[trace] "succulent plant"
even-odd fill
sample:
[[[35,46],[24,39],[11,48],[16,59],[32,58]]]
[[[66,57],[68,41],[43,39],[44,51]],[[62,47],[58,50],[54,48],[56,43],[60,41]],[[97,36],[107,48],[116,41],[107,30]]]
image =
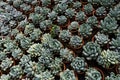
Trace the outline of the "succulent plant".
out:
[[[40,7],[40,12],[42,16],[41,19],[43,17],[47,18],[46,17],[48,14],[49,13],[52,11],[48,8],[46,7]]]
[[[94,5],[96,4],[100,4],[100,0],[87,0],[88,2]]]
[[[64,16],[62,15],[57,17],[57,21],[59,25],[63,25],[67,22],[67,18]]]
[[[10,68],[10,72],[9,73],[12,79],[20,79],[22,77],[23,73],[23,71],[20,65],[15,65]]]
[[[72,64],[70,64],[73,69],[77,72],[79,73],[82,72],[86,71],[87,67],[87,63],[86,63],[84,58],[82,57],[77,57],[70,63]]]
[[[116,22],[115,18],[110,18],[112,17],[108,16],[103,19],[105,20],[101,20],[100,28],[102,29],[102,32],[107,33],[112,33],[113,32],[114,33],[118,26],[117,21]]]
[[[0,51],[0,63],[3,59],[4,61],[7,57],[7,53],[3,51]]]
[[[32,9],[33,8],[29,5],[24,3],[20,5],[20,9],[24,11],[24,13],[27,13],[31,11]]]
[[[90,3],[88,4],[83,7],[85,14],[91,14],[93,10],[93,7]]]
[[[64,48],[60,50],[60,57],[64,59],[62,60],[69,62],[73,61],[74,57],[74,52],[67,48]]]
[[[33,24],[29,23],[29,24],[25,26],[24,34],[27,35],[28,35],[33,32],[35,26]]]
[[[60,31],[60,27],[56,25],[53,25],[50,32],[51,33],[51,37],[55,38],[55,37],[59,36]]]
[[[41,50],[42,52],[41,48],[42,50],[42,45],[38,43],[31,45],[29,49],[27,51],[32,57],[36,57],[41,55]]]
[[[110,44],[110,48],[120,52],[120,37],[115,38],[117,39],[112,38],[111,42],[108,44]]]
[[[98,26],[98,22],[97,17],[93,16],[89,17],[88,16],[88,20],[87,18],[86,23],[89,23],[87,24],[91,25],[91,27],[97,27]]]
[[[67,8],[69,9],[66,9],[65,14],[68,18],[73,18],[75,15],[75,10],[71,8]]]
[[[106,80],[119,80],[120,78],[120,74],[115,75],[115,74],[116,73],[112,72],[111,71],[110,76],[106,76],[105,79]]]
[[[76,77],[73,70],[66,69],[66,70],[60,73],[60,80],[76,80]]]
[[[39,40],[42,33],[42,31],[40,29],[36,28],[35,27],[33,31],[30,35],[30,39],[35,40]]]
[[[73,4],[73,8],[76,9],[80,9],[82,7],[82,3],[78,1],[75,1]]]
[[[115,0],[100,0],[100,4],[105,7],[107,8],[112,7],[114,7],[111,5],[115,4]]]
[[[40,22],[40,30],[41,28],[44,32],[45,31],[50,29],[52,25],[52,21],[50,20],[47,20]]]
[[[20,8],[20,5],[24,2],[19,0],[14,0],[13,2],[13,6],[16,8]]]
[[[73,31],[75,31],[73,30],[77,31],[79,27],[79,23],[76,21],[74,21],[72,22],[71,23],[68,27],[68,30]]]
[[[1,69],[5,71],[12,66],[13,63],[12,58],[6,58],[3,60],[2,61],[0,65]]]
[[[25,3],[30,4],[31,4],[32,0],[24,0]]]
[[[59,37],[62,41],[66,42],[70,40],[71,34],[69,31],[70,30],[61,30],[59,36]]]
[[[47,6],[51,5],[51,0],[41,0],[42,4],[42,6],[48,7]]]
[[[50,71],[46,70],[46,71],[39,73],[41,74],[35,75],[35,78],[32,80],[55,80],[55,78]]]
[[[75,48],[75,49],[80,47],[80,45],[81,47],[83,43],[82,40],[83,42],[82,38],[76,35],[74,37],[73,35],[70,39],[70,42],[69,43],[71,47]]]
[[[0,78],[0,80],[10,80],[10,75],[6,74],[8,75],[4,74],[2,74]]]
[[[90,42],[86,43],[83,47],[83,53],[87,60],[91,60],[94,59],[92,60],[96,59],[101,52],[101,49],[99,44],[93,42]]]
[[[26,72],[26,76],[29,77],[35,76],[34,75],[37,63],[33,61],[29,61],[29,62],[25,64],[24,71],[25,74]]]
[[[106,45],[110,40],[108,35],[106,35],[103,33],[98,32],[95,36],[95,42],[101,45],[102,47],[105,43]]]
[[[61,58],[55,58],[49,65],[50,70],[51,69],[52,74],[56,75],[62,71],[64,69],[62,67],[64,66]]]
[[[83,37],[87,37],[92,34],[92,28],[89,24],[85,23],[81,25],[80,26],[78,30],[78,34],[82,36]]]
[[[106,16],[106,11],[105,7],[102,6],[102,7],[97,8],[95,14],[95,15],[99,17]]]
[[[37,12],[38,14],[42,11],[40,11],[41,7],[39,6],[35,6],[34,10],[36,14]]]
[[[118,58],[119,60],[120,54],[119,56],[118,52],[112,51],[108,49],[107,50],[103,50],[100,55],[101,56],[98,56],[97,60],[98,64],[105,68],[110,68],[111,65],[114,65],[119,63]]]
[[[85,13],[82,11],[80,11],[76,14],[75,19],[76,21],[81,22],[85,21],[86,17]]]
[[[85,74],[85,80],[102,80],[102,76],[100,72],[96,69],[91,67],[92,68],[88,68]]]
[[[19,32],[18,29],[15,28],[14,30],[13,28],[11,32],[10,35],[15,37]]]
[[[56,20],[57,16],[57,13],[54,11],[53,11],[49,13],[48,14],[49,19],[53,21]]]

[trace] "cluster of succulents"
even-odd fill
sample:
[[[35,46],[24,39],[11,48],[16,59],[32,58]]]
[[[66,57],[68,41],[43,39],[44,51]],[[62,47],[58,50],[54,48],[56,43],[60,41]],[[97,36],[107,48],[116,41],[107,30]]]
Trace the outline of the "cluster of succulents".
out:
[[[0,80],[120,80],[120,0],[0,0]]]

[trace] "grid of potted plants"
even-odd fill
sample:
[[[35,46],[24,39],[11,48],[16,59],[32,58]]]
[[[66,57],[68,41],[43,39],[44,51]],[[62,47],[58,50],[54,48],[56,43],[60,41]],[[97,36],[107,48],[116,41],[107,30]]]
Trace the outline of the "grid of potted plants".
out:
[[[0,0],[0,80],[120,80],[120,0]]]

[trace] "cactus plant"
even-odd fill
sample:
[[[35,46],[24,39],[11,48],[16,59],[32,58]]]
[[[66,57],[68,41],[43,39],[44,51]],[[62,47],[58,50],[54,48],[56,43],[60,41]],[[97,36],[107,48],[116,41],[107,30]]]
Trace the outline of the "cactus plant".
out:
[[[66,69],[66,70],[60,73],[60,80],[76,80],[76,77],[73,70]]]
[[[91,25],[91,27],[97,27],[98,26],[98,22],[97,17],[93,16],[89,17],[88,16],[88,20],[87,18],[86,23],[89,23],[87,24]]]
[[[84,58],[82,57],[77,57],[71,62],[70,66],[71,64],[71,66],[76,72],[81,73],[85,71],[86,71],[87,67],[87,63],[86,63]]]
[[[61,30],[59,36],[60,39],[64,42],[66,42],[70,40],[71,34],[69,31],[70,30]]]
[[[89,24],[85,23],[81,25],[80,26],[78,30],[78,34],[82,36],[83,37],[87,37],[92,34],[92,28]]]
[[[83,44],[83,42],[82,38],[76,35],[77,36],[72,36],[70,39],[70,43],[69,41],[70,46],[76,49],[81,47]]]
[[[87,60],[93,60],[91,59],[95,60],[101,52],[101,49],[99,44],[93,42],[89,42],[83,46],[83,53]]]
[[[85,74],[85,80],[102,80],[102,76],[103,78],[102,74],[96,69],[91,67],[89,68],[88,68]]]

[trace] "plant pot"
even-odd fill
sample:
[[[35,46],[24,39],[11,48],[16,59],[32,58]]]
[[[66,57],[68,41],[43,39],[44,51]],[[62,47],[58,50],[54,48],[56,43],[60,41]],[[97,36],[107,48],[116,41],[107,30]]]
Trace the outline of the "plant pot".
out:
[[[120,74],[120,64],[118,64],[115,69],[117,74]]]
[[[70,24],[70,19],[68,19],[66,23],[64,24],[66,25],[60,25],[60,27],[63,31],[63,29],[67,29]]]
[[[102,77],[102,80],[105,80],[105,76],[102,70],[96,67],[93,67],[100,72]]]

